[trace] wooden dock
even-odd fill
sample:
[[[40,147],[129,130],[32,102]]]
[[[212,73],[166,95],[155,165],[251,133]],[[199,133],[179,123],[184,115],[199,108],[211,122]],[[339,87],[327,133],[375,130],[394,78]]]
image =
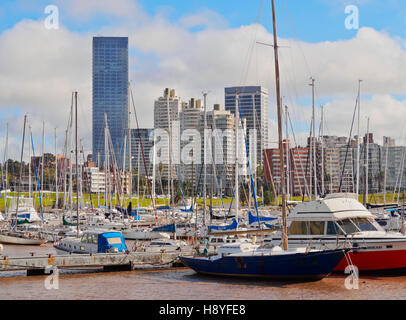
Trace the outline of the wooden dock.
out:
[[[49,270],[54,267],[61,269],[90,269],[99,268],[105,271],[130,271],[142,266],[150,265],[153,266],[160,266],[164,265],[179,266],[179,255],[192,255],[192,251],[170,251],[166,252],[156,253],[140,252],[118,253],[75,254],[59,255],[43,255],[23,257],[14,257],[0,256],[0,271],[7,271],[26,270],[28,275],[40,275],[49,274]]]

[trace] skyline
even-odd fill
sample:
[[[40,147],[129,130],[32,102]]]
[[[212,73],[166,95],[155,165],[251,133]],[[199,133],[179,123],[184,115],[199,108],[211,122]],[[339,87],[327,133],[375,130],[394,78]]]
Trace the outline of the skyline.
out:
[[[58,151],[62,149],[64,132],[68,120],[71,92],[77,90],[79,94],[79,132],[88,153],[91,149],[91,51],[92,36],[129,36],[129,74],[139,118],[144,123],[143,127],[152,127],[153,115],[151,111],[154,101],[166,87],[174,87],[182,99],[202,98],[201,91],[209,91],[208,106],[219,103],[224,107],[224,87],[244,85],[262,85],[269,90],[269,111],[272,133],[276,132],[276,115],[272,59],[272,50],[265,46],[255,45],[256,41],[271,43],[272,37],[269,15],[271,11],[266,0],[261,19],[257,19],[262,1],[234,1],[232,7],[213,1],[174,1],[172,7],[162,5],[164,1],[153,2],[124,0],[116,1],[87,1],[86,5],[75,0],[54,2],[59,12],[59,30],[48,30],[43,26],[48,14],[43,13],[48,2],[5,1],[0,10],[0,86],[1,127],[0,134],[0,154],[3,155],[5,139],[5,123],[10,122],[10,151],[16,151],[11,157],[19,158],[24,113],[29,113],[36,146],[40,146],[43,119],[46,124],[46,152],[54,152],[54,127],[58,128]],[[380,143],[383,135],[395,138],[398,145],[405,144],[401,114],[406,110],[405,85],[401,75],[406,63],[404,27],[406,22],[400,20],[401,13],[406,11],[406,5],[394,0],[384,6],[373,0],[343,1],[312,0],[304,7],[302,2],[283,0],[277,2],[278,14],[277,18],[280,41],[282,93],[290,109],[297,137],[303,141],[308,134],[311,109],[309,79],[312,75],[316,80],[316,119],[319,119],[319,106],[324,103],[326,135],[348,136],[357,90],[358,78],[362,79],[361,123],[360,136],[366,132],[366,117],[371,117],[371,131],[375,133],[375,139]],[[359,7],[360,23],[358,30],[346,30],[344,23],[348,15],[343,11],[349,3]],[[254,23],[263,22],[265,28]]]

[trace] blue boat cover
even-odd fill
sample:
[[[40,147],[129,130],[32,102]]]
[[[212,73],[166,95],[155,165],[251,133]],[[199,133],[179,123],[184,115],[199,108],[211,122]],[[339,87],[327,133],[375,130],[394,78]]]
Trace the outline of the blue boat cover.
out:
[[[152,231],[159,232],[169,232],[171,233],[176,232],[176,224],[171,224],[167,225],[159,227],[153,228]]]
[[[160,207],[155,208],[158,210],[170,210],[170,206],[162,206]]]
[[[193,203],[189,209],[179,209],[183,212],[193,212]]]
[[[17,218],[24,219],[30,219],[30,214],[29,213],[27,214],[19,214],[18,213]]]
[[[125,243],[125,241],[124,237],[121,233],[117,232],[106,232],[98,235],[98,253],[106,253],[106,251],[112,248],[117,248],[119,252],[127,251],[128,249]]]
[[[264,223],[267,228],[272,229],[276,229],[281,227],[278,225],[273,225],[266,223]]]
[[[228,230],[232,230],[237,228],[238,227],[238,223],[235,219],[231,225],[223,226],[208,226],[209,231],[214,230],[223,230],[221,231]]]
[[[255,222],[258,223],[258,218],[256,217],[249,211],[248,213],[249,219],[249,224],[251,224]],[[260,217],[259,216],[260,222],[267,221],[272,221],[277,220],[277,218],[269,217],[265,217],[261,216]]]

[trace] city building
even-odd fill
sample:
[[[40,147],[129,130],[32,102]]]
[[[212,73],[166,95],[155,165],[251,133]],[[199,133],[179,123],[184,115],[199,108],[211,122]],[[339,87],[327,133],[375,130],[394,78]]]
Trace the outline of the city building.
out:
[[[206,181],[207,193],[212,187],[216,194],[222,193],[227,195],[232,196],[235,185],[236,142],[235,127],[235,116],[229,111],[221,110],[221,104],[215,104],[212,110],[208,111],[206,115],[207,132],[206,151],[206,161],[204,161],[204,143],[203,139],[204,133],[204,111],[200,115],[199,129],[201,140],[200,163],[196,168],[196,178],[200,181],[198,190],[202,190],[203,182],[203,164],[206,164]],[[239,173],[239,179],[240,183],[247,182],[248,168],[247,156],[244,138],[247,134],[246,127],[246,120],[242,119],[244,129],[239,121],[238,151]]]
[[[169,181],[169,163],[172,163],[172,178],[175,179],[177,173],[175,165],[180,165],[180,133],[179,114],[182,109],[182,100],[176,96],[176,93],[174,89],[166,88],[164,91],[163,96],[159,97],[154,103],[154,140],[156,145],[155,156],[156,154],[156,159],[155,163],[157,172],[162,180]],[[169,141],[172,140],[171,149],[171,160],[169,157]]]
[[[289,148],[289,144],[285,139],[283,143],[284,174],[285,178],[285,193],[289,196],[302,196],[304,195],[308,196],[310,191],[310,172],[308,156],[309,156],[309,147],[303,147]],[[264,149],[264,175],[265,183],[270,183],[279,195],[281,192],[281,181],[280,158],[279,148]],[[289,163],[287,160],[287,147],[289,150]]]
[[[182,110],[179,115],[181,140],[180,143],[182,164],[180,168],[181,181],[197,181],[196,172],[196,167],[200,162],[201,157],[200,155],[201,149],[200,151],[201,136],[196,136],[199,129],[201,115],[203,112],[203,107],[200,99],[191,98],[189,102],[182,105]],[[196,148],[198,144],[200,148]],[[189,144],[192,144],[189,149]]]
[[[93,90],[92,99],[93,103],[92,112],[92,136],[93,150],[92,154],[96,157],[100,154],[100,161],[97,165],[103,164],[105,157],[105,116],[106,116],[114,151],[118,166],[122,168],[123,162],[123,158],[124,138],[129,124],[128,111],[128,37],[93,37],[93,65],[92,76]]]
[[[261,86],[243,86],[239,87],[229,87],[225,88],[225,110],[230,112],[235,115],[236,101],[237,93],[239,97],[239,103],[238,101],[240,117],[246,120],[248,139],[248,148],[250,160],[253,168],[256,163],[255,167],[262,166],[263,160],[263,150],[269,144],[268,137],[268,90]],[[255,152],[250,151],[255,149]]]
[[[131,144],[130,142],[131,150],[131,166],[133,171],[140,172],[140,175],[145,176],[152,176],[153,150],[153,128],[141,128],[139,129],[131,129]],[[129,168],[129,163],[125,165]],[[145,163],[143,162],[145,157]]]
[[[105,186],[106,188],[105,179],[105,172],[100,170],[98,167],[85,167],[84,172],[85,178],[89,185],[90,191],[92,193],[103,193],[106,191]]]

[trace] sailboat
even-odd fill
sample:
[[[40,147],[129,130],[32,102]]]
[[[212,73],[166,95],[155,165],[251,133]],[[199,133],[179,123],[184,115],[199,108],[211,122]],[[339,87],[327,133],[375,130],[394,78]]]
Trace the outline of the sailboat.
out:
[[[313,250],[307,247],[288,249],[287,229],[286,220],[286,197],[284,188],[285,180],[284,175],[281,175],[282,205],[282,248],[278,246],[271,248],[262,248],[257,244],[244,241],[227,244],[218,248],[218,255],[207,257],[190,257],[184,256],[180,258],[183,263],[197,272],[204,274],[227,276],[250,277],[263,277],[275,279],[290,280],[320,280],[332,272],[332,271],[342,259],[348,250],[344,249],[328,250]],[[280,163],[282,173],[284,169],[283,149],[282,138],[281,107],[279,76],[278,49],[277,41],[274,0],[272,0],[272,10],[274,37],[275,67],[276,89],[278,124]],[[251,176],[251,185],[255,197],[255,187]],[[236,140],[238,136],[238,126],[236,126]],[[236,117],[238,117],[238,109],[236,103]]]
[[[47,242],[47,239],[42,234],[37,231],[33,232],[18,230],[18,224],[41,221],[32,205],[32,199],[28,199],[20,198],[20,194],[22,174],[22,170],[23,166],[20,166],[20,170],[19,187],[15,204],[15,208],[11,208],[10,213],[11,222],[9,228],[7,229],[0,230],[0,243],[24,245],[41,245]],[[22,147],[20,163],[22,163],[23,158],[24,142],[27,117],[25,114],[24,123]],[[31,136],[31,142],[32,140],[32,134]]]

